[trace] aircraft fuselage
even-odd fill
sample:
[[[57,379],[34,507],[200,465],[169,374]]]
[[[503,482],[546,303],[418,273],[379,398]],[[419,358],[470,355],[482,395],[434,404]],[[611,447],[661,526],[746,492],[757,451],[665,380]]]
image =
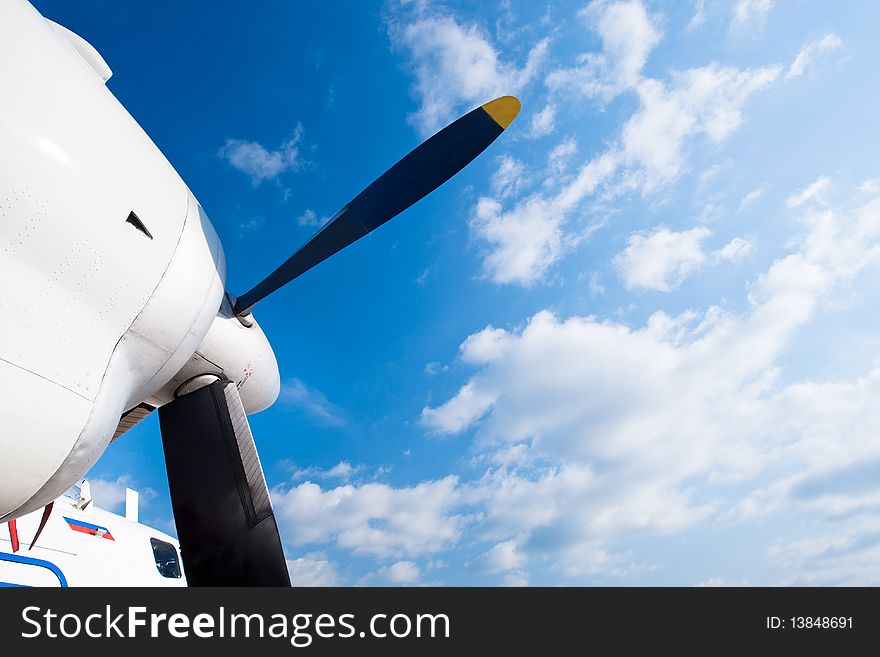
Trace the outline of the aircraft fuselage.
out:
[[[248,413],[268,407],[279,394],[279,372],[271,347],[256,322],[246,325],[233,316],[225,288],[225,256],[217,235],[202,207],[161,152],[105,85],[109,70],[95,50],[67,30],[47,21],[25,0],[0,2],[0,305],[4,317],[0,329],[0,522],[34,511],[58,497],[89,470],[109,445],[123,413],[142,403],[157,407],[172,400],[181,384],[205,374],[236,381]]]

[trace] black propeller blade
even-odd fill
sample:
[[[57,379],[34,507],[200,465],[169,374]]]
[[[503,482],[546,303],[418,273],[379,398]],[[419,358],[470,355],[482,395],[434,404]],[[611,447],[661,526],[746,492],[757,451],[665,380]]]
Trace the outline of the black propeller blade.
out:
[[[187,581],[190,586],[290,586],[290,580],[266,483],[245,413],[235,384],[228,381],[218,381],[174,400],[158,409],[172,503]]]
[[[437,188],[462,169],[493,142],[509,125],[519,112],[520,102],[512,96],[503,96],[471,111],[437,133],[408,154],[373,182],[344,207],[281,266],[251,290],[237,298],[235,312],[238,316],[247,315],[256,303],[324,260],[380,226]]]

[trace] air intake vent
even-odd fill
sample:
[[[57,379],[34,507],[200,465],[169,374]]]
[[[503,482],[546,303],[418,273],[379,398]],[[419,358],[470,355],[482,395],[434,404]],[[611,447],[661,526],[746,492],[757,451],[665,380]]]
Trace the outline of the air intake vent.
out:
[[[135,213],[131,211],[126,220],[126,223],[130,224],[145,235],[152,240],[153,238],[152,234],[148,230],[145,225]]]

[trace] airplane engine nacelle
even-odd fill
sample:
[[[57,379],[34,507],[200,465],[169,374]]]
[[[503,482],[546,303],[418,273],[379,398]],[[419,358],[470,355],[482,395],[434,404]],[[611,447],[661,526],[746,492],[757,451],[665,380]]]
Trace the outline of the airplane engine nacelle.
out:
[[[110,70],[92,47],[66,29],[46,21],[27,1],[0,1],[0,195],[0,369],[0,522],[26,514],[54,500],[91,468],[110,443],[122,414],[155,394],[187,363],[208,332],[225,295],[225,259],[219,239],[205,213],[163,154],[105,86]]]
[[[159,406],[170,402],[175,398],[191,392],[218,379],[228,379],[236,384],[245,412],[251,414],[264,410],[274,403],[280,393],[280,374],[274,353],[263,331],[251,315],[241,319],[234,316],[230,300],[227,296],[203,340],[187,363],[162,389],[147,402]]]

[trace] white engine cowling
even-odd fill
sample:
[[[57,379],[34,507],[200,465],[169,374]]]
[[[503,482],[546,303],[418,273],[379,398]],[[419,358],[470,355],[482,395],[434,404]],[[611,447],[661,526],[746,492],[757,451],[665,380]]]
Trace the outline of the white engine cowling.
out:
[[[262,410],[276,400],[281,382],[272,349],[258,325],[245,326],[232,316],[225,294],[225,259],[217,234],[201,207],[165,157],[103,83],[109,75],[90,46],[47,21],[25,0],[0,1],[0,59],[9,65],[0,66],[0,300],[0,466],[0,522],[26,514],[54,500],[91,468],[110,443],[122,413],[145,401],[157,406],[171,401],[179,385],[192,376],[212,373],[236,381],[247,412]]]

